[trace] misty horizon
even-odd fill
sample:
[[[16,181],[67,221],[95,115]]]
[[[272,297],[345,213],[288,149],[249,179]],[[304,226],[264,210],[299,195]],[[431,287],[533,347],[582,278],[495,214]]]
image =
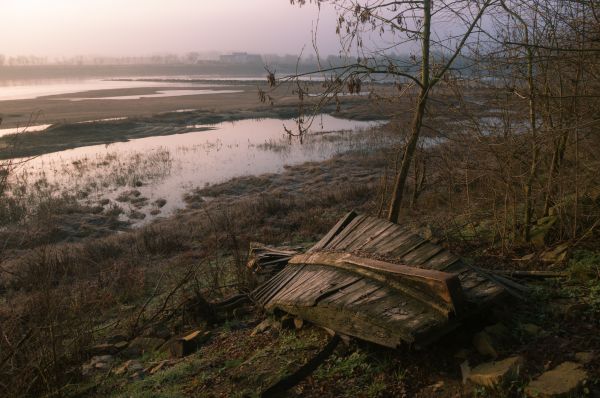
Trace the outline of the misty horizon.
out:
[[[298,7],[278,0],[257,0],[250,2],[238,0],[229,0],[217,3],[196,2],[188,0],[173,0],[167,4],[157,0],[144,1],[132,0],[124,4],[111,0],[93,0],[82,2],[71,0],[60,0],[49,2],[39,0],[21,1],[10,0],[3,4],[3,13],[6,19],[0,26],[0,35],[5,39],[0,52],[7,57],[32,56],[50,59],[79,56],[114,57],[133,57],[196,52],[201,54],[243,52],[263,54],[299,54],[312,44],[312,31],[319,18],[318,40],[322,54],[333,54],[337,52],[339,42],[335,32],[335,11],[329,7],[321,7],[321,12],[314,6]]]

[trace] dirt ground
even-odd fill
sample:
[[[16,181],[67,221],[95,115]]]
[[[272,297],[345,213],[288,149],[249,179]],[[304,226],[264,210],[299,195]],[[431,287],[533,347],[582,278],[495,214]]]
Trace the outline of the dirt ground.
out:
[[[156,86],[148,87],[89,91],[47,96],[31,99],[2,101],[0,113],[3,128],[23,127],[29,124],[63,124],[102,119],[126,117],[148,117],[159,113],[187,109],[220,113],[232,111],[242,111],[255,110],[266,106],[259,100],[258,89],[268,90],[266,82],[220,82],[218,87],[205,87],[191,84],[187,85],[169,86],[157,81]],[[195,90],[204,88],[214,90],[233,90],[242,92],[211,94],[187,95],[151,98],[110,100],[100,99],[90,99],[72,102],[70,98],[86,98],[151,94],[161,90]],[[297,104],[298,100],[292,85],[284,85],[272,96],[276,103],[283,106]],[[356,99],[363,103],[366,96]],[[347,96],[344,101],[355,101]]]

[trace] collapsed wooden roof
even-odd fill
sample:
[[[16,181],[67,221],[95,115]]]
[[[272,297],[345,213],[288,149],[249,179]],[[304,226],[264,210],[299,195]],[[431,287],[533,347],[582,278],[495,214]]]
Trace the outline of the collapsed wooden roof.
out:
[[[253,298],[268,311],[281,310],[337,332],[389,347],[397,347],[403,343],[426,344],[455,328],[461,320],[499,298],[506,289],[496,280],[463,262],[459,257],[404,227],[387,221],[350,212],[337,223],[319,242],[305,253],[294,255],[283,269],[253,292]]]

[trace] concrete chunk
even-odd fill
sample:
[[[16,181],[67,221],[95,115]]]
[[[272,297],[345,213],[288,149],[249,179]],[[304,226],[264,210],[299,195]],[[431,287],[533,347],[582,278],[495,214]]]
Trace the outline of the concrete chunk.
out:
[[[587,378],[587,372],[582,368],[580,364],[572,362],[565,362],[553,369],[544,373],[530,383],[525,389],[526,396],[533,398],[547,398],[575,396],[580,389],[582,385]]]
[[[191,354],[197,350],[201,345],[209,339],[211,334],[210,331],[195,331],[183,337],[172,342],[170,346],[170,352],[173,357],[180,358],[184,357]]]
[[[472,383],[486,387],[493,388],[498,386],[517,377],[524,362],[523,358],[519,356],[515,356],[499,361],[495,361],[481,364],[471,370],[469,377],[469,379]]]

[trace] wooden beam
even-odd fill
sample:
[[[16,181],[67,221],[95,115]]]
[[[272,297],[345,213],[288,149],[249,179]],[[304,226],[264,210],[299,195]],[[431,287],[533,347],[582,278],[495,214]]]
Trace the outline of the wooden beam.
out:
[[[450,317],[452,313],[457,314],[462,310],[465,302],[461,285],[458,275],[439,271],[423,269],[366,258],[360,257],[347,253],[313,252],[313,253],[300,254],[291,258],[288,264],[293,265],[314,264],[334,267],[361,275],[382,282],[415,298],[442,312],[445,316]]]
[[[357,217],[358,214],[352,210],[336,223],[336,225],[318,242],[312,248],[307,251],[312,252],[317,251],[321,249],[331,242],[331,240],[337,236],[341,231],[345,229],[352,220]]]

